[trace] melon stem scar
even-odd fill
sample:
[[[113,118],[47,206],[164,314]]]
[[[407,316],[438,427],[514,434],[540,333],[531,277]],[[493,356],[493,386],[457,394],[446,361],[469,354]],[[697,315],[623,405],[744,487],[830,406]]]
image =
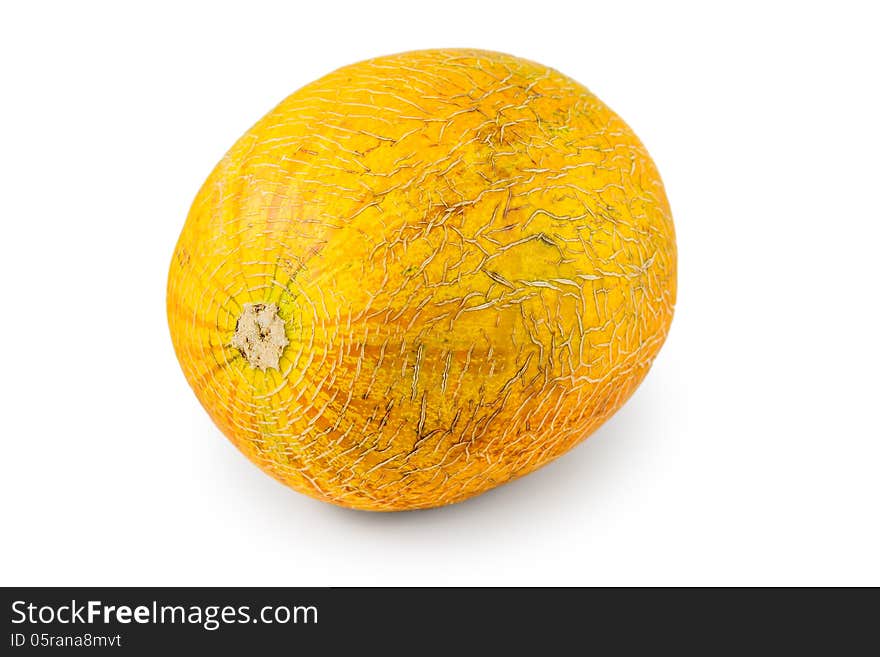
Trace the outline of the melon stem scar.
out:
[[[271,368],[279,369],[279,362],[284,349],[289,343],[285,333],[285,322],[278,314],[278,307],[273,303],[245,303],[230,344],[242,354],[253,368],[264,371]]]

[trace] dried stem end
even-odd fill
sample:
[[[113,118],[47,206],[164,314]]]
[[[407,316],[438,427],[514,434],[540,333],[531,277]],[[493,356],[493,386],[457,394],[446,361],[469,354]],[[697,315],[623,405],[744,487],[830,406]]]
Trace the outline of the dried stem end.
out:
[[[279,361],[285,347],[289,342],[285,333],[285,322],[278,314],[278,307],[273,303],[245,303],[236,325],[236,329],[230,345],[238,350],[251,366],[264,371],[269,368],[279,369]]]

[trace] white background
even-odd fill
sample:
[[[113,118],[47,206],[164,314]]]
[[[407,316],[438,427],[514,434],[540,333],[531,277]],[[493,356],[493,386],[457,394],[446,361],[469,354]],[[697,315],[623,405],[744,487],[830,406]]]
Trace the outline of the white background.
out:
[[[871,3],[718,3],[458,2],[144,3],[8,3],[0,11],[0,59],[3,69],[0,108],[0,249],[2,412],[0,583],[7,585],[680,584],[880,584],[880,455],[877,261],[880,244],[880,53]],[[340,65],[395,51],[448,45],[503,50],[553,66],[584,83],[625,118],[645,142],[663,174],[675,217],[680,253],[679,301],[669,340],[644,384],[628,404],[587,442],[535,474],[457,506],[424,512],[371,514],[340,509],[296,494],[265,476],[235,451],[201,409],[176,363],[165,321],[166,268],[191,200],[212,167],[239,135],[288,93]]]

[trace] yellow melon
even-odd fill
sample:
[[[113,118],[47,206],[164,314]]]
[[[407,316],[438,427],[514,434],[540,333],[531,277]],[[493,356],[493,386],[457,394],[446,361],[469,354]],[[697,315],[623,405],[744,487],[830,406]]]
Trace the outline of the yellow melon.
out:
[[[454,503],[535,470],[579,443],[624,403],[644,377],[668,333],[676,294],[676,256],[673,224],[662,182],[647,152],[630,128],[585,87],[553,69],[505,54],[473,50],[426,50],[372,59],[337,70],[293,93],[241,137],[209,176],[194,201],[171,262],[166,306],[173,343],[187,381],[220,430],[254,463],[295,490],[339,505],[372,510],[414,509]]]

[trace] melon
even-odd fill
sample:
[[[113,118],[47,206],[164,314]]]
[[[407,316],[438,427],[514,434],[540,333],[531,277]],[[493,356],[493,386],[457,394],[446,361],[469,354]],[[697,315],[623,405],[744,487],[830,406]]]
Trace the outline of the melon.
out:
[[[214,422],[242,453],[270,475],[299,492],[345,507],[386,511],[433,507],[461,501],[540,468],[584,440],[626,401],[646,375],[669,331],[676,294],[676,251],[672,218],[661,178],[646,149],[626,123],[581,84],[546,66],[497,52],[447,49],[418,51],[371,59],[337,70],[291,94],[245,133],[212,171],[195,198],[173,254],[167,286],[167,313],[174,349],[187,381]]]

